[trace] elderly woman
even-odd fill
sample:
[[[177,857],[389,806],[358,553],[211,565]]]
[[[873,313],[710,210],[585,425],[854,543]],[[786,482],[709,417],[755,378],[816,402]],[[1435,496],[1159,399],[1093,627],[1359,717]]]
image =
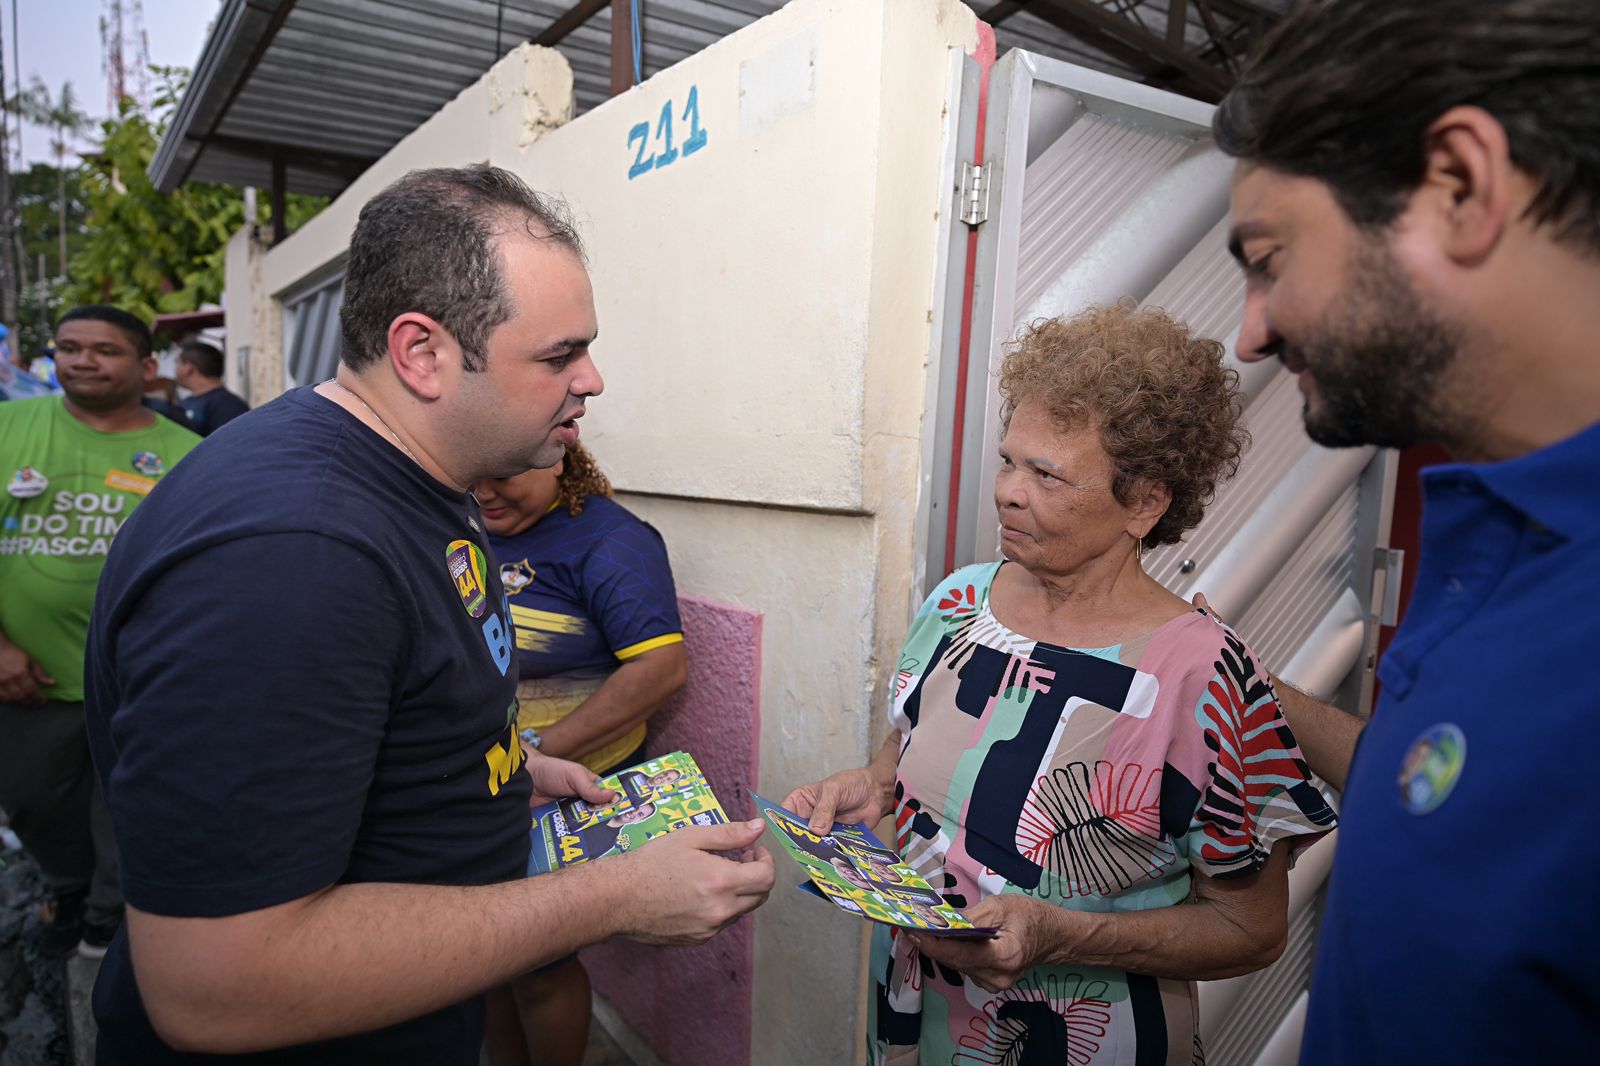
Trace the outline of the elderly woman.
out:
[[[785,801],[818,831],[837,821],[895,819],[904,859],[978,925],[999,927],[994,940],[966,942],[879,928],[871,957],[875,982],[868,1036],[874,1064],[1192,1062],[1200,1054],[1193,981],[1243,974],[1273,962],[1286,940],[1287,851],[1334,826],[1255,657],[1229,629],[1163,588],[1140,567],[1143,549],[1176,542],[1199,521],[1219,479],[1235,472],[1244,442],[1236,375],[1222,367],[1222,346],[1195,336],[1161,311],[1112,306],[1034,324],[1008,354],[1001,373],[1004,431],[996,489],[1004,561],[959,569],[936,588],[914,620],[898,666],[889,739],[870,765],[797,789]]]

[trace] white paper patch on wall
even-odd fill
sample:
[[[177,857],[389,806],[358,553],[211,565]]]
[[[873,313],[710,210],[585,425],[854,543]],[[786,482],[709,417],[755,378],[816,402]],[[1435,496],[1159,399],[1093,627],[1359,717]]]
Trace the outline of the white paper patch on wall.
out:
[[[819,40],[818,27],[812,26],[757,56],[741,61],[740,69],[739,134],[743,136],[762,131],[786,117],[810,108],[815,98],[817,59]]]

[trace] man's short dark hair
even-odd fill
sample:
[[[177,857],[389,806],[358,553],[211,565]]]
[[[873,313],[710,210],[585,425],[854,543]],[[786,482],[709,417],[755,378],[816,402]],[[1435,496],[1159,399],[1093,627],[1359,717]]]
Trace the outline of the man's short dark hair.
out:
[[[1425,173],[1424,131],[1451,106],[1474,105],[1493,115],[1506,131],[1513,163],[1539,183],[1528,213],[1537,224],[1549,225],[1554,236],[1600,254],[1600,4],[1593,0],[1305,0],[1265,40],[1259,55],[1216,111],[1212,124],[1219,148],[1233,156],[1283,172],[1323,180],[1356,225],[1379,228],[1392,223]]]
[[[188,364],[204,377],[211,378],[221,378],[224,372],[225,361],[223,352],[215,346],[204,342],[192,341],[183,345],[178,356],[179,360]]]
[[[153,341],[150,328],[141,318],[125,310],[109,305],[82,305],[67,311],[56,323],[56,332],[67,322],[78,320],[100,321],[115,326],[123,332],[134,347],[136,355],[141,359],[152,356]]]
[[[464,168],[419,170],[406,175],[372,198],[362,209],[350,246],[341,312],[342,362],[358,370],[379,359],[386,347],[389,324],[407,310],[424,313],[440,322],[462,347],[465,368],[475,372],[485,367],[487,338],[494,327],[511,318],[512,310],[501,273],[496,237],[519,230],[536,239],[554,242],[583,259],[582,244],[564,202],[537,194],[511,172],[493,166],[477,165]]]

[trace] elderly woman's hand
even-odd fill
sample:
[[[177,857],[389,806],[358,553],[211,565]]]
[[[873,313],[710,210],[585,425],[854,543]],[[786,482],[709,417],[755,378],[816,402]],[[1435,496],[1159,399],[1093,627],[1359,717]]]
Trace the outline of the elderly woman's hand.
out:
[[[968,977],[985,990],[995,994],[1011,987],[1031,968],[1051,960],[1063,951],[1075,913],[1022,895],[1005,893],[984,899],[962,913],[977,927],[995,926],[999,933],[990,940],[951,939],[920,933],[908,933],[921,954]]]
[[[892,777],[887,787],[873,775],[873,770],[869,767],[840,772],[822,780],[793,790],[784,799],[783,806],[808,820],[811,831],[819,835],[826,834],[836,822],[876,824],[891,807]]]
[[[870,827],[894,810],[895,769],[902,738],[898,732],[891,732],[867,767],[840,772],[822,780],[793,790],[784,798],[783,807],[809,820],[809,829],[819,835],[826,834],[835,822],[866,822]]]

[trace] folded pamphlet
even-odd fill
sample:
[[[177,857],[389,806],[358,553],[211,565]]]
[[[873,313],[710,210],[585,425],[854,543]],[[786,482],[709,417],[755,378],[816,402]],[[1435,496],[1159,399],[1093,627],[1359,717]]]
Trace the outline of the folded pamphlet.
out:
[[[599,807],[577,798],[565,798],[532,810],[529,876],[633,850],[657,837],[689,825],[713,825],[727,823],[727,817],[694,759],[680,750],[652,759],[602,779],[599,785],[618,795],[611,803]]]
[[[804,868],[810,879],[798,887],[825,899],[840,909],[873,921],[944,937],[979,939],[992,938],[998,930],[993,927],[975,927],[907,864],[895,850],[879,841],[864,823],[834,824],[827,834],[819,836],[810,830],[806,819],[752,792],[756,805],[787,852]]]

